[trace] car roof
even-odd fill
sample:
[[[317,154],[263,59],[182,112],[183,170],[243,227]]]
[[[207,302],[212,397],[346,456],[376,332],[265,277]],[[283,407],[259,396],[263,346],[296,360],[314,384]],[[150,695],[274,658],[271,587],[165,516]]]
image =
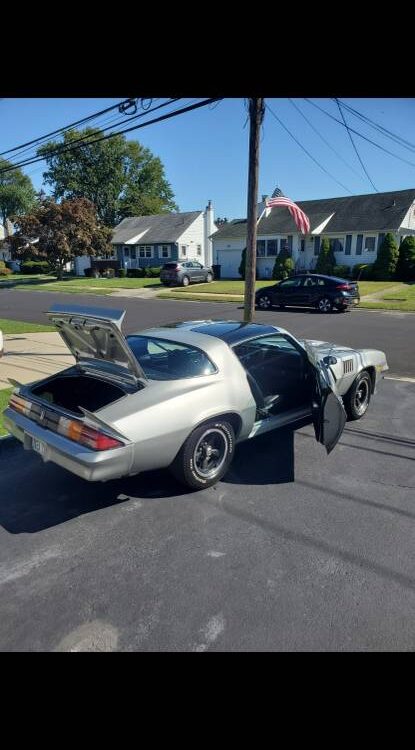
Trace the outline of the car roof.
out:
[[[176,333],[176,340],[180,340],[180,332],[187,335],[184,338],[189,342],[189,334],[195,334],[195,338],[204,335],[218,339],[231,346],[248,339],[258,336],[270,334],[274,334],[280,330],[274,326],[256,323],[244,323],[240,321],[228,320],[195,320],[167,324],[143,331],[137,332],[138,335],[142,335],[155,336],[161,338],[168,333],[170,338],[170,332],[174,330]]]

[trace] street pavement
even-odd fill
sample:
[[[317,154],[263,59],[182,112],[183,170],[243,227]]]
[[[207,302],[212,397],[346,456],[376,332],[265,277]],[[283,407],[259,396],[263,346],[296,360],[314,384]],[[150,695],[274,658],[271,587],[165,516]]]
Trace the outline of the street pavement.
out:
[[[294,431],[287,429],[239,445],[229,474],[214,488],[195,493],[183,489],[165,470],[106,483],[90,484],[26,451],[13,438],[0,439],[0,651],[413,651],[415,647],[415,383],[384,379],[363,421],[348,423],[339,444],[329,456],[315,440],[312,426],[306,423]],[[414,315],[362,312],[327,316],[306,312],[271,312],[255,316],[285,327],[297,336],[333,340],[353,346],[372,346],[386,351],[393,376],[415,378]],[[0,316],[45,323],[44,312],[53,301],[127,308],[126,332],[171,320],[218,317],[242,319],[240,306],[229,304],[99,298],[1,290]]]
[[[415,647],[415,384],[384,381],[364,420],[347,425],[340,442],[329,457],[315,440],[310,424],[295,431],[285,430],[240,445],[228,476],[215,487],[196,493],[185,491],[164,470],[104,484],[89,484],[21,448],[12,438],[0,442],[0,651],[413,651]]]

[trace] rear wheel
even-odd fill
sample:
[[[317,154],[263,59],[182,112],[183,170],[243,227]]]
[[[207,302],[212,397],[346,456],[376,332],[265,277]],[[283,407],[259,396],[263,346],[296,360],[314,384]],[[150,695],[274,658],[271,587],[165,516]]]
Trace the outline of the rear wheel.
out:
[[[368,372],[364,371],[358,375],[348,392],[344,398],[344,403],[348,416],[350,420],[357,420],[364,416],[366,412],[370,402],[372,386],[371,378]]]
[[[235,437],[232,425],[228,421],[217,419],[196,428],[185,442],[171,466],[171,471],[178,481],[192,489],[201,489],[212,486],[222,478],[228,469],[233,457],[235,445]]]
[[[318,301],[317,306],[317,308],[320,312],[325,313],[329,313],[332,311],[333,307],[332,301],[327,297],[323,297]]]
[[[181,286],[188,286],[190,282],[190,280],[188,276],[183,276],[181,284],[183,285]]]
[[[272,305],[272,301],[270,296],[269,295],[264,293],[265,294],[258,295],[256,305],[262,310],[266,310],[271,309]]]
[[[213,280],[213,275],[210,273],[208,273],[206,279],[207,283],[211,283]]]

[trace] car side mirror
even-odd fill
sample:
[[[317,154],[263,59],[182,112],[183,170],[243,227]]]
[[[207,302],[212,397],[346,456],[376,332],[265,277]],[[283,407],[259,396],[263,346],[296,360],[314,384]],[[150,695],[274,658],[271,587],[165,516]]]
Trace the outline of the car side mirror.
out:
[[[329,355],[323,358],[323,361],[326,366],[334,365],[337,364],[337,358],[333,356]]]

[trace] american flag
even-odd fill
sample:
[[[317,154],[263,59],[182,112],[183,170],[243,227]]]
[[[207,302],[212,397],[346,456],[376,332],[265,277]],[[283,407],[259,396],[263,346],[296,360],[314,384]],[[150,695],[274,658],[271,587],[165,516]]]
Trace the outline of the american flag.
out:
[[[280,188],[276,188],[271,199],[266,200],[266,207],[281,206],[286,206],[292,216],[299,231],[304,234],[308,233],[310,230],[310,222],[306,214],[290,199],[284,196]]]

